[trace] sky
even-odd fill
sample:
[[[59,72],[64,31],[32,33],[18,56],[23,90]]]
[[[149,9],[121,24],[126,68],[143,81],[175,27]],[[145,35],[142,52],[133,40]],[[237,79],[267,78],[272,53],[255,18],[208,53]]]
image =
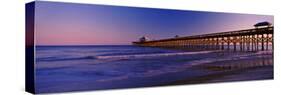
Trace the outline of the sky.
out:
[[[171,38],[176,35],[183,36],[187,36],[210,33],[224,32],[236,30],[253,28],[253,25],[259,22],[266,21],[273,23],[273,16],[265,15],[261,15],[229,13],[204,12],[160,9],[142,8],[129,7],[111,6],[99,5],[85,4],[63,3],[40,1],[36,1],[35,10],[35,41],[37,45],[129,45],[132,41],[137,41],[140,37],[145,36],[152,40]]]

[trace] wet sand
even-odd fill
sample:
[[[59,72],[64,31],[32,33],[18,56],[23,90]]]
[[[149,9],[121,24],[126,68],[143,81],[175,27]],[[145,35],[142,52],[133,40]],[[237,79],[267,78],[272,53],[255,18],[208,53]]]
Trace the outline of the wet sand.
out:
[[[273,65],[272,58],[265,58],[267,59],[261,58],[261,59],[251,60],[244,60],[244,63],[243,61],[238,63],[234,61],[233,62],[227,61],[229,62],[223,62],[208,64],[201,65],[193,67],[194,68],[203,69],[208,71],[210,73],[207,75],[205,75],[197,77],[189,78],[181,80],[178,80],[164,85],[173,85],[192,84],[210,83],[225,82],[243,81],[256,80],[265,80],[272,79],[274,78],[273,73]]]
[[[220,51],[200,51],[192,52],[163,50],[154,50],[158,48],[150,48],[146,51],[143,51],[143,48],[129,47],[121,47],[125,49],[121,52],[119,46],[114,49],[111,47],[61,47],[62,51],[69,50],[74,50],[75,53],[71,52],[55,53],[51,52],[57,52],[57,47],[42,47],[38,55],[41,55],[36,66],[36,93],[43,93],[73,91],[98,90],[130,88],[149,87],[175,85],[207,83],[222,82],[227,82],[251,80],[258,80],[273,79],[273,51],[242,52]],[[81,56],[80,53],[85,52],[93,52],[98,55],[93,57],[92,53]],[[132,49],[135,51],[132,53]],[[104,50],[104,48],[109,48]]]

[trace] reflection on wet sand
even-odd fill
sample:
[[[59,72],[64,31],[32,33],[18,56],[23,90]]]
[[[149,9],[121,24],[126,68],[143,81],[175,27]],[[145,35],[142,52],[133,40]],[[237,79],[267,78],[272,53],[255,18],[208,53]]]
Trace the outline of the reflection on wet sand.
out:
[[[215,62],[214,63],[204,64],[192,67],[195,68],[200,69],[205,72],[207,72],[210,74],[199,76],[200,77],[189,78],[172,82],[168,84],[163,84],[166,85],[170,85],[189,84],[208,83],[219,82],[240,81],[251,80],[256,80],[273,79],[273,61],[272,54],[268,53],[262,56],[258,56],[258,58],[252,59],[239,60]]]

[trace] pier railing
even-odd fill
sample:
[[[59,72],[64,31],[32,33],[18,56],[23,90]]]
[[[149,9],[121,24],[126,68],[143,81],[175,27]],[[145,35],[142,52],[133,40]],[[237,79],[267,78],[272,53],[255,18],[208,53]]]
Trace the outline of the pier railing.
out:
[[[198,49],[207,49],[205,50],[212,49],[220,50],[249,51],[253,51],[266,50],[273,49],[273,26],[258,28],[257,28],[241,30],[225,32],[197,35],[192,36],[180,37],[164,39],[147,41],[139,42],[133,42],[134,45],[142,46],[157,47],[179,48]]]

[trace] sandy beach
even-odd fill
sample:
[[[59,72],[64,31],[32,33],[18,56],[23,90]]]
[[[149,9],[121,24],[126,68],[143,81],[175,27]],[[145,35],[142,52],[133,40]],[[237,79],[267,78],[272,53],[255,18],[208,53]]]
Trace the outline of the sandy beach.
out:
[[[273,64],[272,60],[274,59],[266,58],[260,58],[262,59],[250,60],[246,60],[237,62],[233,61],[215,62],[217,63],[204,64],[193,67],[194,68],[203,69],[201,70],[206,70],[210,73],[209,74],[197,77],[180,80],[172,82],[169,84],[164,84],[167,85],[172,85],[191,84],[211,83],[224,82],[244,81],[251,80],[263,80],[274,79],[273,72]]]
[[[156,48],[129,46],[62,46],[60,47],[45,46],[41,47],[37,47],[36,80],[36,91],[39,93],[73,91],[98,90],[112,89],[131,88],[174,85],[195,84],[205,83],[226,82],[254,80],[262,80],[273,79],[273,51],[240,52],[228,51],[219,51],[215,50],[207,51],[194,51],[176,50]]]

